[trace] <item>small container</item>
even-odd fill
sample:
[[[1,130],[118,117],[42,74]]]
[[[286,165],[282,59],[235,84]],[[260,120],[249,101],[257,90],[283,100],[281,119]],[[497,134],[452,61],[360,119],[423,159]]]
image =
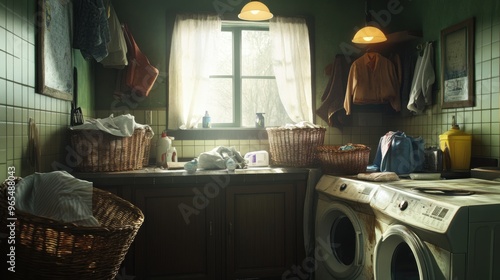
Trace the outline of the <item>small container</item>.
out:
[[[160,138],[158,139],[157,144],[156,151],[157,149],[156,158],[156,164],[158,167],[162,167],[167,168],[168,166],[167,162],[169,162],[168,155],[172,144],[171,140],[167,135],[166,131],[163,131]]]
[[[249,152],[245,154],[244,158],[247,162],[248,167],[257,167],[268,166],[269,164],[269,155],[267,151],[261,150],[263,151],[259,151]]]
[[[227,158],[225,162],[226,167],[228,171],[233,171],[235,170],[237,166],[235,162],[232,158]]]
[[[211,118],[207,110],[205,113],[205,114],[202,119],[202,127],[205,128],[211,128]]]
[[[264,128],[265,126],[265,121],[264,114],[266,113],[256,113],[256,117],[255,124],[256,128]]]
[[[443,152],[437,147],[429,147],[424,150],[425,159],[424,164],[424,171],[427,172],[439,172],[443,171]]]
[[[175,147],[171,147],[169,154],[169,158],[171,162],[178,162],[177,151]]]
[[[188,162],[184,165],[184,168],[188,174],[193,174],[197,171],[198,165],[198,161],[196,158]]]

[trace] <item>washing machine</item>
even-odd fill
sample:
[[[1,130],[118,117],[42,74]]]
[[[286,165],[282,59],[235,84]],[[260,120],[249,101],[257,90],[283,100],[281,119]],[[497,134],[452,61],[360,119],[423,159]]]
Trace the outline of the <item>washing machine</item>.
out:
[[[385,224],[383,232],[376,244],[374,252],[374,279],[387,280],[413,280],[451,279],[455,280],[468,279],[500,279],[500,182],[470,178],[462,179],[427,181],[404,181],[381,185],[371,201],[371,205],[378,222]]]
[[[339,279],[361,279],[366,280],[373,279],[373,253],[379,230],[376,224],[376,220],[369,203],[379,184],[346,177],[323,175],[315,187],[318,196],[315,223],[315,256],[317,267],[314,275],[316,280]]]

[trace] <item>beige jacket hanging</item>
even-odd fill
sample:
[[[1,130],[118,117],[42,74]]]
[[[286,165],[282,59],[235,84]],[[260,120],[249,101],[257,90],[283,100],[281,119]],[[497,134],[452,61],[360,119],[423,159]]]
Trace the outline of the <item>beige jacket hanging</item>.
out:
[[[347,115],[350,115],[352,104],[378,104],[389,103],[394,110],[399,112],[401,109],[401,100],[399,92],[399,83],[397,74],[394,65],[391,61],[379,54],[374,52],[368,52],[352,63],[350,70],[344,103],[344,107]]]

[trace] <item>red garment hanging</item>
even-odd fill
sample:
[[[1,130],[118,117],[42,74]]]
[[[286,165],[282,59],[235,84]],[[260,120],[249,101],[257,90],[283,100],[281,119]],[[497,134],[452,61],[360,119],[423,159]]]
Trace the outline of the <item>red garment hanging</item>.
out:
[[[126,24],[122,26],[126,38],[128,51],[127,55],[128,57],[128,65],[126,69],[126,75],[125,84],[132,89],[133,92],[140,96],[148,96],[159,74],[159,70],[150,64],[148,59],[140,50],[128,28]]]

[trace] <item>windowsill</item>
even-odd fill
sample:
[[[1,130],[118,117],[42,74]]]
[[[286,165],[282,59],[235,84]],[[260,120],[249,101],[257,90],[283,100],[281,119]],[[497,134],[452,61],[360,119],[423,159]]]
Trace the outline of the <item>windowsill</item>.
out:
[[[264,140],[268,139],[267,132],[265,128],[210,128],[206,129],[200,129],[178,130],[168,130],[169,136],[175,137],[175,140],[227,140],[225,139],[234,140]]]

